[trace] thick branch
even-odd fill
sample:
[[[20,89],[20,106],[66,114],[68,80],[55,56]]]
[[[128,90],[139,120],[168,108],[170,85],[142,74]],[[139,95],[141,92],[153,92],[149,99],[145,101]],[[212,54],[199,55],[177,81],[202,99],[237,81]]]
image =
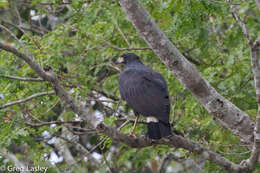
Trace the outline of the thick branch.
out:
[[[99,124],[97,128],[98,132],[99,132],[108,136],[114,140],[118,141],[127,145],[131,147],[137,148],[141,148],[159,144],[165,145],[176,148],[183,148],[196,154],[199,154],[203,159],[211,161],[219,165],[225,169],[231,172],[238,172],[243,170],[244,168],[239,165],[235,164],[231,162],[227,159],[218,154],[203,147],[199,144],[191,141],[181,136],[174,134],[171,136],[167,138],[163,138],[159,140],[155,141],[153,141],[145,137],[141,137],[133,138],[125,134],[123,134],[118,131],[114,128],[108,127],[103,124]]]
[[[23,81],[36,82],[40,82],[45,81],[43,79],[39,78],[26,78],[13,76],[5,75],[0,75],[0,77],[6,78],[9,79],[18,80]]]
[[[2,105],[0,105],[0,109],[3,109],[13,105],[24,103],[32,99],[43,96],[48,95],[55,94],[55,92],[53,91],[46,91],[48,92],[43,92],[34,94],[24,99],[19,100],[15,101]]]
[[[234,105],[223,97],[203,78],[199,72],[178,50],[169,40],[152,19],[150,19],[149,14],[138,0],[120,0],[120,4],[121,4],[130,20],[141,35],[161,60],[168,68],[184,85],[198,100],[216,119],[220,121],[223,126],[230,129],[234,134],[238,135],[243,142],[248,143],[252,143],[254,123],[249,116]]]
[[[260,37],[259,37],[250,48],[251,52],[251,61],[252,69],[254,76],[254,80],[256,92],[256,98],[258,106],[258,111],[256,119],[256,124],[254,130],[254,144],[252,152],[250,158],[245,162],[250,169],[253,170],[254,170],[260,154],[260,73],[258,57],[259,49],[260,45],[259,40],[260,42]]]

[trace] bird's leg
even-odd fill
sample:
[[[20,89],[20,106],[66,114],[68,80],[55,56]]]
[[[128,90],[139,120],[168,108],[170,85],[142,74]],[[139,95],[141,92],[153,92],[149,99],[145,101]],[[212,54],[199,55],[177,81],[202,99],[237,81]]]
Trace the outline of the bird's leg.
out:
[[[137,123],[139,118],[139,115],[136,116],[136,117],[132,131],[130,135],[131,137],[136,138],[135,132]]]

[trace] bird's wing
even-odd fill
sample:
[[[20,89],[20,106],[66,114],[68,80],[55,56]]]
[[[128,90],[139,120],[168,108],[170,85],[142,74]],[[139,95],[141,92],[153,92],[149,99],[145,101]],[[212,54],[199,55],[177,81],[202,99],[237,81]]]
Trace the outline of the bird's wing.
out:
[[[165,81],[161,74],[153,71],[138,70],[128,70],[122,73],[119,78],[119,88],[122,99],[126,101],[130,107],[134,109],[134,111],[143,115],[144,116],[153,116],[160,120],[169,123],[170,104],[167,86]]]

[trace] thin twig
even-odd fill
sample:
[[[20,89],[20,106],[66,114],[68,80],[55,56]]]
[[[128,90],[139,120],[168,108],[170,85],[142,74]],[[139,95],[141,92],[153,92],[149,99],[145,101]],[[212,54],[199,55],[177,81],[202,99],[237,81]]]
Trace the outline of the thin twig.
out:
[[[172,110],[172,120],[170,122],[171,125],[174,125],[175,121],[174,119],[175,117],[175,110],[177,102],[177,98],[174,98],[174,101],[172,102],[174,102]]]
[[[25,33],[24,30],[33,32],[39,35],[43,35],[45,32],[40,30],[34,29],[32,25],[30,28],[28,27],[18,25],[14,24],[9,21],[8,21],[1,19],[0,21],[9,25],[15,28],[24,33]]]
[[[94,88],[93,90],[98,93],[102,95],[115,101],[119,101],[120,99],[116,96],[112,94],[108,94],[102,90],[96,89]]]
[[[148,123],[144,120],[138,120],[138,122],[136,123],[141,124],[146,124]],[[129,122],[127,123],[134,123],[135,121],[135,119],[128,119],[128,120]],[[127,119],[123,118],[119,119],[116,119],[116,121],[126,121]]]
[[[227,4],[227,2],[225,2],[214,0],[208,0],[208,2],[214,3]],[[240,3],[232,3],[232,5],[240,5]]]
[[[16,12],[19,23],[20,26],[22,23],[22,19],[18,10],[17,7],[16,3],[14,2],[13,4],[15,12]]]
[[[102,39],[103,43],[107,46],[114,49],[119,51],[134,50],[153,50],[149,47],[135,48],[129,48],[131,47],[127,48],[122,48],[118,47],[107,41]]]
[[[99,146],[103,144],[103,142],[105,142],[108,138],[109,137],[104,137],[99,143],[92,148],[89,152],[90,153],[94,152]],[[127,125],[130,121],[130,120],[126,120],[121,126],[116,129],[120,131],[125,125]]]
[[[15,101],[2,105],[0,105],[0,109],[3,109],[13,105],[18,104],[24,103],[32,99],[43,96],[48,95],[56,94],[55,93],[55,91],[46,91],[48,92],[43,92],[34,94],[26,98],[19,100]]]
[[[109,64],[108,65],[108,66],[117,71],[119,72],[123,71],[118,67],[116,66],[111,63]]]
[[[116,103],[116,101],[110,100],[106,100],[95,98],[89,98],[91,99],[87,98],[84,100],[89,101],[94,101],[101,102],[112,103]]]
[[[220,35],[218,31],[217,33],[216,25],[213,17],[211,16],[210,15],[209,20],[212,25],[213,32],[216,34],[216,40],[218,44],[218,45],[222,52],[223,51],[224,53],[225,49],[223,46],[223,43],[221,39],[220,40]]]
[[[249,34],[246,24],[243,22],[238,14],[238,11],[237,10],[232,3],[232,0],[227,0],[227,1],[229,4],[232,11],[233,16],[236,21],[240,26],[243,32],[243,33],[245,36],[247,40],[249,45],[253,44],[252,43],[252,40]]]
[[[129,49],[130,47],[131,49],[131,45],[127,38],[119,26],[117,20],[116,23],[116,27],[119,32],[127,44]]]
[[[54,124],[58,125],[65,124],[71,124],[78,123],[82,123],[85,121],[81,120],[68,120],[66,121],[54,121],[46,122],[40,121],[40,123],[36,123],[26,122],[25,124],[31,127],[35,127],[33,128],[37,127],[37,128],[39,127],[46,126]]]
[[[43,79],[39,78],[26,78],[14,76],[4,75],[0,75],[0,77],[5,78],[16,80],[24,81],[35,82],[40,82],[45,81]]]
[[[75,147],[77,151],[78,151],[85,156],[89,157],[87,158],[90,159],[93,163],[94,161],[95,165],[98,165],[99,162],[97,161],[85,147],[78,142],[75,142],[75,140],[69,139],[60,135],[61,136],[57,136],[60,138],[64,140],[65,141],[66,141]],[[80,159],[79,161],[81,161]]]
[[[219,153],[222,155],[242,155],[250,153],[252,151],[248,151],[239,153],[231,153],[218,151],[216,152]]]
[[[56,3],[46,3],[41,2],[34,4],[37,5],[48,6],[51,5],[58,5]],[[73,2],[61,2],[59,5],[68,5],[72,3]],[[27,5],[31,5],[31,3],[29,0],[28,2],[24,1],[23,4]]]

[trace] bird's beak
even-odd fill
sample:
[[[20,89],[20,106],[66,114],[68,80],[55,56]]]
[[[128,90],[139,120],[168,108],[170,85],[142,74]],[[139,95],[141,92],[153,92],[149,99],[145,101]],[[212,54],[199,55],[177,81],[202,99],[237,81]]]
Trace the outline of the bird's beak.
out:
[[[119,57],[115,62],[115,64],[119,64],[124,63],[124,58],[123,57]]]

